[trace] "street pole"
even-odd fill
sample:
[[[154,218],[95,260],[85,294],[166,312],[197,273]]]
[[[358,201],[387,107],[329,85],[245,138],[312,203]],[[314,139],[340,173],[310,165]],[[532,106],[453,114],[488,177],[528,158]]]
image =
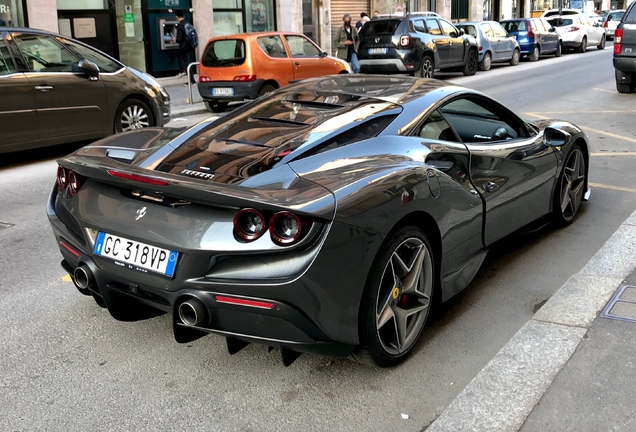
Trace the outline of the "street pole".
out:
[[[558,0],[559,14],[560,17],[562,14],[563,4],[563,0]]]

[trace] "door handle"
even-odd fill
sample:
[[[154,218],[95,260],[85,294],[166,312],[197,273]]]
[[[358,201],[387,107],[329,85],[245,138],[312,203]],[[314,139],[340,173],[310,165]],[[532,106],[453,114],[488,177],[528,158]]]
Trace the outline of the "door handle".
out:
[[[48,85],[41,85],[33,87],[38,91],[47,92],[53,89],[53,87]]]
[[[299,62],[295,62],[296,67],[297,66],[300,66],[302,64]]]
[[[492,182],[488,182],[483,187],[486,192],[491,193],[497,190],[499,187],[496,183]]]

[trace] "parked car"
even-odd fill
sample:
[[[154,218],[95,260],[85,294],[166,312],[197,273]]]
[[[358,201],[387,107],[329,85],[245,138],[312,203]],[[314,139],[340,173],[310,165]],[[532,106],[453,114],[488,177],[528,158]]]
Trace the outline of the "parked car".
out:
[[[170,312],[175,341],[185,344],[211,333],[226,338],[228,351],[233,355],[250,343],[279,348],[283,364],[288,367],[302,352],[352,358],[388,367],[405,360],[425,330],[432,308],[468,287],[493,243],[524,228],[534,229],[548,219],[563,227],[574,222],[584,200],[588,199],[589,148],[586,133],[568,121],[545,119],[530,123],[483,93],[447,82],[399,76],[337,75],[304,81],[275,91],[223,117],[206,121],[178,136],[160,128],[107,138],[59,160],[57,175],[46,209],[65,268],[82,294],[90,296],[116,319],[132,321]],[[82,313],[69,326],[90,318],[95,314]]]
[[[541,16],[543,18],[554,16],[574,15],[582,13],[581,9],[576,9],[562,8],[561,11],[557,8],[558,9],[550,9],[543,12]]]
[[[280,32],[263,32],[238,34],[213,38],[208,41],[200,57],[198,90],[207,107],[214,112],[223,112],[230,102],[254,99],[286,85],[293,81],[327,75],[352,72],[350,66],[346,61],[330,56],[303,34]]]
[[[593,12],[586,14],[586,15],[592,25],[602,26],[604,19],[604,17],[600,15]]]
[[[592,25],[586,16],[582,14],[577,15],[551,16],[547,21],[558,30],[557,31],[561,36],[564,49],[575,49],[581,53],[586,52],[588,46],[595,46],[600,50],[605,48],[606,41],[605,32],[603,28],[597,25]]]
[[[610,40],[614,38],[614,33],[616,28],[620,22],[626,10],[611,10],[607,15],[603,23],[603,27],[605,31],[606,38]]]
[[[383,16],[367,22],[360,30],[360,43],[358,56],[362,73],[407,73],[417,76],[432,78],[436,70],[461,70],[466,75],[474,75],[478,69],[479,59],[477,43],[473,37],[465,34],[451,23],[432,12],[420,12],[399,16]]]
[[[561,56],[562,50],[562,42],[561,37],[557,31],[544,19],[540,18],[523,18],[502,21],[501,23],[504,28],[510,35],[515,36],[519,44],[522,56],[527,56],[530,61],[537,61],[540,55],[549,54],[553,53],[557,57]]]
[[[632,2],[624,14],[614,33],[614,48],[613,63],[615,70],[616,87],[619,93],[634,93],[636,86],[636,2]]]
[[[35,29],[1,27],[0,35],[0,153],[11,152],[64,143],[105,137],[114,133],[152,126],[162,126],[170,120],[170,98],[163,87],[151,76],[128,67],[98,50],[71,38]]]
[[[515,37],[508,34],[501,24],[495,21],[482,21],[480,22],[464,22],[457,24],[457,28],[461,29],[467,34],[475,37],[478,45],[479,59],[479,66],[481,71],[488,71],[493,63],[509,62],[513,66],[518,64],[521,57],[519,45]]]

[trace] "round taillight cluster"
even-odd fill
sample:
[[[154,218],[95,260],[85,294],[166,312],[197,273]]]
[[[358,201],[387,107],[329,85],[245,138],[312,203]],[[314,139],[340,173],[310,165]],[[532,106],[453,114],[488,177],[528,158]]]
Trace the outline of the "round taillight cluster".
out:
[[[245,208],[237,212],[234,218],[234,230],[236,237],[244,241],[252,241],[261,237],[268,228],[272,240],[275,244],[283,246],[290,245],[298,241],[307,231],[308,223],[293,213],[286,211],[275,213],[268,219],[260,211],[250,208]]]
[[[66,191],[69,196],[73,196],[77,193],[81,186],[83,182],[83,177],[71,170],[65,168],[61,166],[58,166],[57,173],[57,181],[58,189],[62,192]]]

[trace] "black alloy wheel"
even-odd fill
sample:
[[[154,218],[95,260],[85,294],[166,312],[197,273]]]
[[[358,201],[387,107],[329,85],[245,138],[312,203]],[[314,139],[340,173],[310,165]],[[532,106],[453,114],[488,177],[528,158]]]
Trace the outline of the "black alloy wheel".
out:
[[[585,190],[586,181],[587,179],[585,158],[580,147],[576,144],[568,154],[561,174],[557,186],[557,190],[555,194],[554,211],[556,221],[561,225],[567,225],[572,222],[579,210]]]
[[[432,305],[435,276],[434,259],[429,241],[422,230],[413,226],[406,226],[394,232],[380,251],[370,273],[362,300],[360,315],[360,330],[361,344],[351,356],[356,360],[375,364],[382,367],[388,367],[396,365],[409,355],[419,338],[425,326]]]
[[[514,66],[518,65],[521,57],[519,49],[515,49],[513,53],[513,55],[510,61],[510,65],[513,66]]]
[[[490,53],[485,53],[483,58],[481,62],[479,64],[479,69],[482,71],[486,71],[490,70],[492,63],[492,58]]]
[[[423,56],[417,76],[424,78],[434,78],[434,66],[433,61],[431,57],[427,55]]]
[[[466,63],[463,68],[463,74],[466,76],[470,76],[475,75],[479,67],[478,55],[476,49],[470,49]]]
[[[598,50],[603,50],[605,48],[606,44],[606,40],[605,35],[602,35],[601,41],[597,47]]]
[[[128,99],[121,103],[116,112],[114,125],[115,133],[125,132],[144,128],[148,127],[155,126],[154,117],[150,108],[143,102],[137,99]]]

